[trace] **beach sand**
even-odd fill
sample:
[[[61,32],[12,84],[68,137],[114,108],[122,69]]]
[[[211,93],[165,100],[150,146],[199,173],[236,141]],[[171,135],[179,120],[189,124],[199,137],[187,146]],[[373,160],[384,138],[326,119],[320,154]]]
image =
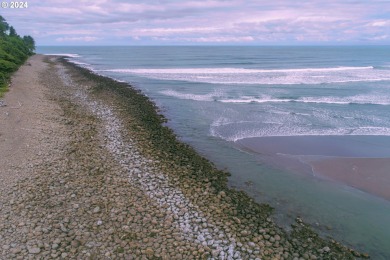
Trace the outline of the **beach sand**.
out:
[[[328,158],[320,160],[316,160],[309,163],[312,167],[314,173],[317,176],[339,182],[344,184],[383,198],[390,201],[390,158]]]
[[[271,217],[272,210],[268,205],[256,203],[244,193],[227,187],[227,173],[216,169],[213,164],[198,154],[189,146],[180,142],[171,130],[162,124],[167,120],[156,112],[157,108],[149,99],[127,84],[96,75],[89,71],[71,64],[58,57],[45,57],[37,54],[29,59],[30,66],[24,66],[13,76],[11,89],[4,97],[5,107],[0,107],[0,161],[1,165],[0,232],[0,259],[47,259],[51,258],[78,259],[289,259],[301,257],[307,259],[353,259],[357,256],[365,256],[332,240],[321,238],[298,218],[290,234],[277,226]]]
[[[390,137],[384,136],[292,136],[290,137],[270,137],[250,138],[239,140],[236,143],[240,149],[256,154],[260,159],[273,166],[288,170],[295,173],[302,174],[328,180],[335,181],[385,199],[390,201],[390,157]]]

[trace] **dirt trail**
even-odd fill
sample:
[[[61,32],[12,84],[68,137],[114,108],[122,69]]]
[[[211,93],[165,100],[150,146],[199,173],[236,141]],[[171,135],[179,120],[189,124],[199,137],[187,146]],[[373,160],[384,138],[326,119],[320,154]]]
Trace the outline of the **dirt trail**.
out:
[[[28,60],[12,77],[12,83],[8,93],[4,96],[3,104],[0,108],[0,190],[3,198],[9,188],[19,180],[32,174],[32,168],[39,158],[45,152],[50,152],[54,144],[48,141],[48,137],[54,133],[61,131],[62,127],[59,123],[61,111],[56,103],[48,99],[45,95],[50,90],[40,83],[40,75],[46,70],[48,65],[42,61],[42,55],[35,55]]]

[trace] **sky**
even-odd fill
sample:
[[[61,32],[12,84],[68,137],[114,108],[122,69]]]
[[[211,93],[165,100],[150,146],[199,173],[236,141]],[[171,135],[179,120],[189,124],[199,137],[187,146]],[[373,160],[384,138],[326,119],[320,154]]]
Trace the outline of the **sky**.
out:
[[[0,7],[0,13],[16,30],[20,35],[32,35],[38,45],[348,45],[361,44],[390,45],[390,0],[230,0],[143,0],[109,0],[27,0],[28,8],[16,9]],[[12,0],[1,0],[8,3]]]

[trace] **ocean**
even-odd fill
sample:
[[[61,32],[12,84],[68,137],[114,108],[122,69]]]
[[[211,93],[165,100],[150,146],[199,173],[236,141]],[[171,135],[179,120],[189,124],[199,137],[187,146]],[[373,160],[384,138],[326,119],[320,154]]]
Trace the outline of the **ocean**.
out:
[[[51,47],[38,47],[37,52],[45,54],[64,54],[70,60],[99,74],[127,82],[154,100],[168,120],[168,126],[172,128],[183,142],[190,144],[201,154],[212,161],[217,167],[231,171],[230,186],[245,191],[259,202],[266,202],[275,208],[275,219],[287,228],[295,216],[300,216],[323,235],[330,235],[347,244],[371,254],[374,259],[390,259],[390,46],[343,46],[333,47],[307,46],[303,47],[207,46],[148,46],[94,47]]]

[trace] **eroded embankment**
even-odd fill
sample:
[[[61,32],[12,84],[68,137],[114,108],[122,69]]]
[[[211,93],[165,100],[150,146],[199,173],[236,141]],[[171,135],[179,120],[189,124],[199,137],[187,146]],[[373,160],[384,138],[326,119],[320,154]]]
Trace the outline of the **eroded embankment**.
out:
[[[52,57],[46,61],[49,65],[46,71],[40,75],[41,82],[47,89],[47,97],[57,103],[62,110],[56,117],[64,126],[64,130],[49,137],[54,140],[63,135],[55,156],[46,156],[34,166],[34,177],[19,182],[9,194],[11,201],[3,204],[0,225],[3,258],[24,258],[29,255],[47,258],[63,257],[68,258],[133,258],[192,259],[196,258],[227,259],[291,259],[295,258],[314,259],[352,259],[359,254],[344,247],[333,241],[323,240],[299,221],[291,234],[287,234],[275,225],[270,216],[272,209],[266,205],[259,205],[243,193],[227,188],[227,173],[216,169],[211,163],[197,154],[191,147],[178,141],[172,131],[163,125],[165,119],[157,113],[155,105],[146,97],[126,84],[96,75],[87,70]]]

